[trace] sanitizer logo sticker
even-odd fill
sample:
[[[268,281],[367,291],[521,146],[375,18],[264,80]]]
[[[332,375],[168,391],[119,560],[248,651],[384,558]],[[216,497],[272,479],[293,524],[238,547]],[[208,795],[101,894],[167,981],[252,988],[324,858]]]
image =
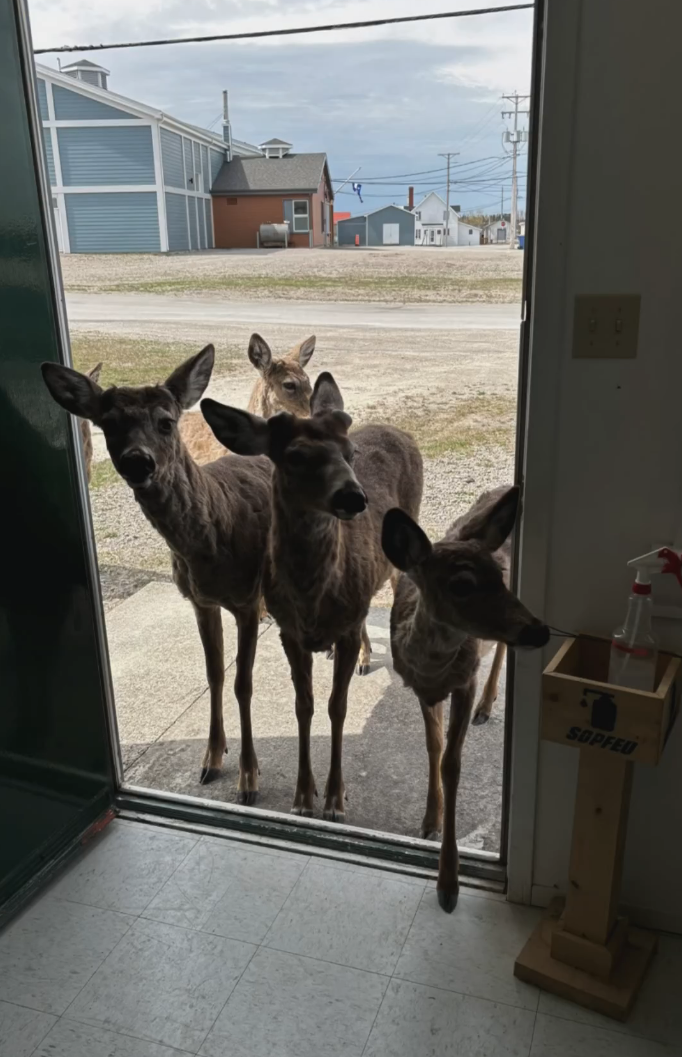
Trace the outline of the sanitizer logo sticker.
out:
[[[617,717],[617,708],[613,695],[600,691],[584,688],[583,695],[580,703],[581,707],[587,708],[591,706],[591,726],[600,730],[610,732],[615,729]]]

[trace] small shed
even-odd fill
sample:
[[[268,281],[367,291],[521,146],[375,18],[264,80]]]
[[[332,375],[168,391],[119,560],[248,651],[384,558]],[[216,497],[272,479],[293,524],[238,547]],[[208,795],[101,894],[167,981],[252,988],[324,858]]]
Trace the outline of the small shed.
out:
[[[398,245],[413,246],[415,241],[415,214],[400,206],[389,205],[362,215],[339,221],[338,226],[338,245],[353,245],[358,235],[360,246],[393,246]]]

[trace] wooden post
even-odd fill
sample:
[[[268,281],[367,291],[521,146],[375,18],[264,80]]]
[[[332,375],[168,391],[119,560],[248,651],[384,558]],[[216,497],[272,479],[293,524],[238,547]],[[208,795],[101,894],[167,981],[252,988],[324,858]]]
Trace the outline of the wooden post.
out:
[[[624,853],[627,822],[633,776],[633,764],[620,755],[604,754],[598,755],[583,748],[580,752],[580,759],[569,875],[569,882],[564,919],[564,930],[602,945],[609,940],[616,920]]]

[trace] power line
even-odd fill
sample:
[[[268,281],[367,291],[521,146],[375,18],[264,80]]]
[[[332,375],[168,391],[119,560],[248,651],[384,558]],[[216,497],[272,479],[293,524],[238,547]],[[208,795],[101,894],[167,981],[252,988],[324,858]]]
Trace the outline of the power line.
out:
[[[123,42],[106,44],[68,45],[46,48],[34,49],[34,54],[80,52],[162,46],[174,44],[245,40],[266,38],[377,27],[388,25],[423,22],[448,18],[459,18],[529,9],[535,7],[534,3],[521,3],[462,11],[436,12],[420,15],[405,16],[344,23],[230,34],[219,34],[191,37],[159,39],[134,42]]]

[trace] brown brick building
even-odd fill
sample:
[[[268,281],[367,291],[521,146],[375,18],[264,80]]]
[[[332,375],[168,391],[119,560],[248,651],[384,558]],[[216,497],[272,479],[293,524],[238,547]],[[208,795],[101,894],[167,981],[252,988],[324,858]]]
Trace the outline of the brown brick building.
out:
[[[255,248],[261,223],[281,223],[287,221],[289,226],[289,245],[295,247],[319,247],[333,245],[333,192],[325,153],[291,154],[291,145],[281,140],[271,140],[261,146],[264,157],[235,158],[223,164],[212,187],[215,246],[219,248]]]

